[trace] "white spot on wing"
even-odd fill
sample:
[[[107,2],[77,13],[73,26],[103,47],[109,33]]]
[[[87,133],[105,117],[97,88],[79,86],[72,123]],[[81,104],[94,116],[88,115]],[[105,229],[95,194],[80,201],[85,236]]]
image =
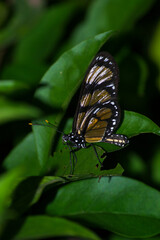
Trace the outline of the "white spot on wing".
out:
[[[107,85],[107,87],[112,87],[112,90],[115,90],[115,86],[112,82],[112,84]]]
[[[105,62],[109,61],[109,59],[107,58],[105,58],[104,61]]]

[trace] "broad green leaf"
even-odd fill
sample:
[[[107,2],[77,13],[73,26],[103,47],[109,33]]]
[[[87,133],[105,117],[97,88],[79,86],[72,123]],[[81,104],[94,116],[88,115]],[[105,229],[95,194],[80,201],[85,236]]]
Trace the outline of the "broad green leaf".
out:
[[[86,16],[83,22],[78,26],[73,34],[72,33],[71,39],[69,44],[73,46],[73,45],[78,43],[83,40],[93,36],[102,32],[112,30],[125,31],[132,27],[137,20],[146,13],[149,8],[151,7],[154,2],[155,1],[149,0],[132,0],[128,1],[114,0],[102,0],[100,1],[94,0],[90,5]],[[98,17],[98,20],[94,20],[97,19]]]
[[[28,170],[25,174],[25,176],[35,176],[45,174],[51,171],[52,170],[49,158],[51,153],[53,138],[55,136],[56,130],[53,128],[49,128],[41,126],[33,126],[34,131],[34,135],[33,133],[28,134],[23,140],[23,141],[18,144],[9,154],[5,159],[3,163],[3,166],[7,169],[11,169],[16,167],[20,165],[25,166]],[[61,115],[56,114],[58,115],[55,117],[60,117]]]
[[[73,119],[72,118],[68,118],[65,123],[65,125],[63,129],[64,134],[67,134],[71,132],[72,130]],[[64,148],[64,144],[62,140],[62,137],[59,137],[56,147],[56,149],[54,150],[58,151],[63,149]]]
[[[42,87],[36,91],[35,96],[42,101],[54,107],[66,109],[67,106],[80,84],[88,66],[92,59],[96,54],[100,48],[107,40],[111,36],[112,32],[110,31],[98,35],[83,42],[82,42],[73,48],[67,51],[51,66],[42,79],[41,83],[47,85],[47,86]]]
[[[23,171],[24,169],[17,168],[5,174],[1,175],[0,180],[0,235],[2,231],[5,224],[6,219],[12,215],[13,214],[6,209],[10,206],[11,200],[11,195],[13,192],[15,188],[20,181],[20,177],[24,176],[23,175]]]
[[[41,110],[36,107],[30,105],[22,102],[15,102],[8,100],[4,98],[0,98],[0,124],[15,120],[29,119],[38,117],[42,114]]]
[[[18,91],[27,90],[29,89],[28,85],[23,83],[19,81],[13,80],[0,80],[0,93],[8,94],[17,92]]]
[[[116,133],[121,134],[123,134],[130,138],[137,135],[144,133],[152,133],[160,136],[160,127],[155,124],[152,120],[141,114],[130,111],[125,111],[124,114],[124,118],[122,123],[118,129]],[[114,145],[103,143],[99,143],[96,145],[103,147],[106,151],[110,152],[115,151],[120,149],[120,147]]]
[[[51,126],[45,124],[45,121],[41,121],[41,123],[42,125],[44,122],[44,126],[33,126],[33,130],[35,141],[35,145],[36,147],[38,160],[41,167],[41,174],[45,174],[45,173],[50,171],[52,169],[50,169],[48,161],[49,161],[49,157],[51,153],[53,146],[53,140],[56,135],[56,128],[54,127],[48,128],[50,127],[45,127],[45,125],[47,126]],[[62,117],[62,113],[56,113],[58,114],[53,114],[52,117],[47,117],[47,120],[51,120],[49,121],[53,123],[55,122],[59,122],[59,118],[60,120]],[[33,123],[34,125],[34,122]]]
[[[109,181],[109,177],[103,177],[99,180],[95,178],[70,183],[60,188],[54,197],[54,199],[48,205],[46,209],[47,214],[60,217],[64,216],[71,219],[84,222],[93,227],[105,229],[128,237],[149,237],[160,233],[160,192],[138,181],[122,177],[112,177]]]
[[[16,219],[26,212],[29,208],[32,205],[39,201],[39,199],[41,196],[45,188],[52,187],[52,189],[55,188],[61,184],[63,184],[67,181],[64,179],[59,177],[51,176],[41,177],[37,176],[25,177],[26,175],[25,173],[24,180],[21,181],[16,188],[12,197],[12,201],[10,207],[10,211],[14,212],[15,214]]]
[[[160,127],[153,122],[152,120],[145,116],[141,114],[130,111],[125,111],[124,115],[124,119],[120,127],[117,131],[117,133],[121,133],[127,135],[128,137],[132,137],[142,133],[152,133],[160,136]]]
[[[53,237],[63,237],[82,238],[86,239],[99,240],[99,237],[90,230],[77,223],[72,222],[72,221],[61,218],[55,217],[51,217],[43,215],[39,215],[37,216],[29,216],[26,220],[24,224],[18,233],[14,238],[16,240],[27,239],[25,240],[32,239],[39,239],[44,238],[42,239]]]
[[[101,167],[97,157],[91,146],[90,148],[84,149],[79,149],[81,150],[75,152],[77,159],[77,164],[75,158],[73,161],[73,155],[71,155],[72,157],[72,165],[70,162],[70,154],[69,149],[65,149],[62,151],[54,153],[54,156],[50,158],[50,164],[54,175],[57,176],[62,176],[64,177],[71,174],[73,178],[84,178],[102,176],[109,176],[122,175],[123,171],[123,168],[118,164],[114,169],[106,170],[101,169]],[[101,148],[97,148],[97,152],[100,160],[103,164],[103,158],[101,158],[104,152]]]
[[[52,128],[48,128],[36,126],[33,126],[34,130],[34,135],[36,150],[37,150],[37,154],[40,166],[43,167],[47,160],[50,154],[51,150],[52,143],[53,137],[56,131]],[[46,143],[46,144],[43,143],[47,142]]]
[[[2,214],[3,210],[7,207],[9,206],[10,202],[10,196],[13,191],[15,188],[17,181],[16,179],[20,177],[21,173],[22,170],[21,170],[17,168],[9,172],[2,175],[1,174],[0,181],[0,197],[1,195],[0,202],[0,214]]]
[[[36,147],[33,134],[31,133],[24,138],[22,142],[21,142],[14,148],[13,149],[5,159],[3,163],[3,166],[7,169],[11,169],[20,166],[24,166],[27,170],[24,175],[25,176],[39,175],[40,171],[40,165],[37,156]]]
[[[21,168],[24,170],[19,171],[19,175],[22,177],[13,178],[12,174],[10,173],[14,173],[18,170],[16,169],[15,169],[8,173],[3,177],[0,180],[0,193],[2,197],[0,199],[0,232],[3,230],[3,234],[6,235],[6,231],[12,220],[14,220],[16,225],[19,221],[19,218],[34,204],[39,201],[40,196],[41,197],[43,190],[47,187],[51,185],[52,189],[57,186],[66,182],[66,180],[58,177],[31,177],[26,178],[26,172],[28,169]],[[10,220],[6,226],[4,224],[6,220]],[[3,229],[1,225],[3,222]],[[14,226],[12,230],[14,231]]]
[[[31,205],[35,204],[40,198],[45,188],[51,185],[52,187],[54,183],[55,187],[56,186],[60,184],[63,184],[67,181],[63,178],[62,178],[54,176],[47,176],[43,177],[34,195],[34,197],[31,203]]]

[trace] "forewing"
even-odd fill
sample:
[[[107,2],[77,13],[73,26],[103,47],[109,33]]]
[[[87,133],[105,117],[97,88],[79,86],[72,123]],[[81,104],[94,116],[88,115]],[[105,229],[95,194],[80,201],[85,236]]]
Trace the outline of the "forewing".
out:
[[[107,136],[111,135],[112,133],[118,125],[120,116],[119,117],[120,112],[119,107],[117,101],[117,91],[119,76],[117,64],[109,53],[103,52],[97,55],[91,63],[83,81],[82,86],[80,97],[76,113],[74,119],[73,128],[73,132],[84,135],[86,142],[96,142],[101,141]]]

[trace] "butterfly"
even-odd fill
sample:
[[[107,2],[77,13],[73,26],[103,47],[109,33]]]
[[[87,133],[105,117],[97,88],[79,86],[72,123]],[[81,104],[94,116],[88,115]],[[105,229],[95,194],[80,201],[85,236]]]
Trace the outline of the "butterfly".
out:
[[[76,112],[74,118],[72,129],[72,132],[68,134],[64,134],[62,138],[64,143],[70,146],[70,150],[73,154],[74,151],[72,147],[76,149],[76,150],[87,147],[87,144],[91,144],[96,152],[96,150],[93,144],[94,143],[102,142],[114,144],[123,147],[130,142],[127,137],[121,134],[114,134],[114,132],[117,128],[120,122],[120,106],[119,108],[117,93],[118,95],[118,90],[119,72],[117,64],[111,55],[107,52],[99,52],[95,57],[88,68],[86,74],[82,83],[80,95]],[[97,151],[96,153],[98,158]]]

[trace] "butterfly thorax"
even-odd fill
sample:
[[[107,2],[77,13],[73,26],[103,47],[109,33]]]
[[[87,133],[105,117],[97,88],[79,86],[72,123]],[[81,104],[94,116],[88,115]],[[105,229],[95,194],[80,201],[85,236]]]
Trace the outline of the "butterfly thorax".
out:
[[[81,148],[86,148],[86,143],[84,137],[80,134],[73,132],[72,132],[68,134],[64,134],[62,138],[63,142],[64,142],[72,146],[72,147]]]

